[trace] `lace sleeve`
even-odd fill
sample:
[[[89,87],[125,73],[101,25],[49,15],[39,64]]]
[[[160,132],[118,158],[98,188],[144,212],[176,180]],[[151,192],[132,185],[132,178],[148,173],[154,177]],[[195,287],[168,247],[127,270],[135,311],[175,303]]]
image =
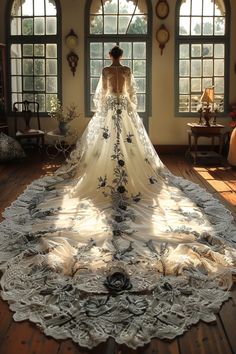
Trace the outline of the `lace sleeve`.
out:
[[[105,97],[107,89],[107,81],[104,69],[103,70],[98,83],[94,96],[93,100],[96,111],[101,111],[104,106]]]
[[[132,108],[135,110],[136,110],[137,106],[137,102],[136,87],[135,80],[133,75],[129,70],[127,86],[127,91],[129,95],[130,100]]]

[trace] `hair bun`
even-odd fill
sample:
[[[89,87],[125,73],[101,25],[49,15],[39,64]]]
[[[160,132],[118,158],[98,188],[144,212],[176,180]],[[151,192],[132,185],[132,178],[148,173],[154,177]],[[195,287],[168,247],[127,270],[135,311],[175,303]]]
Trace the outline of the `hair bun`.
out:
[[[115,46],[110,50],[109,54],[115,59],[117,59],[123,55],[123,50],[117,45]]]

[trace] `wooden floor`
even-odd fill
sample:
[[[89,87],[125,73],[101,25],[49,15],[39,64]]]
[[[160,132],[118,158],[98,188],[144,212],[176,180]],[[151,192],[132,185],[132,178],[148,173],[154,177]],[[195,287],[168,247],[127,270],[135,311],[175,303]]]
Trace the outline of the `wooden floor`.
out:
[[[79,347],[70,340],[62,341],[57,341],[44,335],[35,325],[27,321],[19,323],[15,323],[12,318],[12,314],[7,305],[4,301],[0,300],[0,354],[120,354],[236,354],[236,286],[232,292],[232,299],[225,303],[217,317],[217,322],[210,324],[200,323],[194,326],[187,332],[183,335],[172,341],[163,341],[154,339],[150,344],[136,350],[132,350],[124,346],[117,346],[111,338],[108,342],[102,344],[90,351]],[[217,167],[211,166],[194,166],[190,163],[181,155],[165,155],[161,156],[163,161],[172,172],[177,175],[182,176],[199,184],[207,189],[229,207],[235,216],[236,214],[236,171],[226,165]],[[50,175],[60,164],[60,162],[44,160],[39,158],[29,158],[21,162],[4,164],[0,164],[0,214],[25,188],[31,181],[44,175]]]

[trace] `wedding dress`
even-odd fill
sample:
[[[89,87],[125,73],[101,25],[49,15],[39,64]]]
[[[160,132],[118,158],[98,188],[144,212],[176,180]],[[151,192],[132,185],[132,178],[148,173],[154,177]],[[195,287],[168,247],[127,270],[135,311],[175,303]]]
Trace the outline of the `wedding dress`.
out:
[[[236,263],[236,228],[231,213],[211,195],[194,183],[171,174],[158,157],[147,135],[136,109],[136,97],[133,77],[128,67],[112,66],[104,69],[94,98],[96,112],[67,162],[51,177],[47,176],[34,181],[4,212],[4,220],[0,227],[0,253],[2,298],[8,301],[16,321],[29,320],[38,324],[46,334],[59,339],[69,338],[83,346],[91,348],[111,336],[119,343],[124,343],[133,348],[143,345],[154,337],[171,339],[187,330],[189,326],[201,320],[209,322],[215,319],[215,313],[228,298]]]

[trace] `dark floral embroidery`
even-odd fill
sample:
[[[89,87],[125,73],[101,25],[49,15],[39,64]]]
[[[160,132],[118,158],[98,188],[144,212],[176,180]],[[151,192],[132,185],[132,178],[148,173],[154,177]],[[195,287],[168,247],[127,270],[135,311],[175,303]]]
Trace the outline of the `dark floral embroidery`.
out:
[[[154,184],[157,183],[157,179],[153,176],[149,177],[149,180],[150,184]]]
[[[134,142],[132,140],[132,138],[134,135],[130,133],[128,133],[126,138],[126,142],[130,143]]]
[[[105,140],[109,138],[110,137],[109,128],[103,127],[102,130],[103,130],[103,134],[102,135]]]
[[[98,188],[104,188],[107,184],[107,176],[104,177],[104,178],[100,176],[98,179],[99,183]]]
[[[114,272],[114,273],[108,276],[107,277],[104,283],[105,287],[115,295],[121,294],[126,290],[130,290],[132,287],[129,276],[125,273],[121,272]]]

